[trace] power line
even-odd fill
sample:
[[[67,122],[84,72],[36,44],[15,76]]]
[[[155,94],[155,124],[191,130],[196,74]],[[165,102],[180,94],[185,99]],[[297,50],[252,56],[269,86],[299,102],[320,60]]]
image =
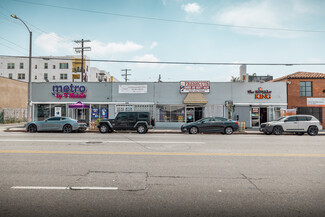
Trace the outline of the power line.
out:
[[[298,32],[325,33],[325,30],[312,30],[298,29],[280,28],[258,27],[239,25],[231,25],[214,23],[198,22],[170,19],[158,18],[141,16],[122,14],[114,13],[99,11],[83,9],[76,8],[70,7],[59,6],[47,4],[31,2],[20,0],[11,0],[14,1],[29,4],[37,5],[56,8],[71,10],[84,12],[101,14],[108,15],[123,17],[134,18],[138,19],[151,20],[169,22],[179,23],[192,24],[200,25],[215,26],[223,27],[238,28],[251,29],[268,30],[283,31]]]
[[[314,65],[312,66],[321,65],[325,65],[325,61],[323,64],[322,62],[316,63],[265,63],[243,62],[238,62],[234,63],[230,62],[191,62],[169,61],[139,61],[127,60],[123,60],[93,59],[87,59],[87,61],[96,62],[117,63],[123,63],[144,64],[159,64],[180,65],[251,65],[260,66],[264,65],[275,66],[287,66],[308,65]],[[46,58],[48,60],[74,60],[73,58],[51,57],[37,57],[33,56],[32,58],[35,59],[42,59]],[[14,56],[0,55],[0,57],[24,58],[30,58],[27,56]]]

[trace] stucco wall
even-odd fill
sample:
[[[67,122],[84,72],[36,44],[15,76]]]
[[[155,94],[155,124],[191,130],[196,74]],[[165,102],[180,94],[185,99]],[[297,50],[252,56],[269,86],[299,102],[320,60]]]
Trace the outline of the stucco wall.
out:
[[[23,108],[27,108],[27,97],[28,83],[14,80],[2,77],[0,77],[0,91],[1,95],[0,100],[0,108],[13,108],[18,109]]]

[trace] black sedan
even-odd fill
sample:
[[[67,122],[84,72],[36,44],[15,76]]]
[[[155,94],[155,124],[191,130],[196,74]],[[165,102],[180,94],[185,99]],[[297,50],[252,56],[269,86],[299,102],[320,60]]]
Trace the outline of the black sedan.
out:
[[[238,122],[228,119],[221,117],[207,117],[191,123],[185,124],[181,126],[181,131],[184,132],[188,132],[191,134],[195,134],[201,132],[212,132],[210,133],[218,132],[230,135],[235,131],[238,131],[239,125],[238,127]]]

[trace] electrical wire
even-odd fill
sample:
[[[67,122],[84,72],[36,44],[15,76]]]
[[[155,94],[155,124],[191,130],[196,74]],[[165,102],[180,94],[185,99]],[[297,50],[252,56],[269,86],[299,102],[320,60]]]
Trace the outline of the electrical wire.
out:
[[[239,63],[239,62],[234,63],[228,62],[192,62],[170,61],[143,61],[123,60],[119,60],[97,59],[86,59],[86,61],[95,62],[117,63],[122,63],[143,64],[159,64],[180,65],[250,65],[261,66],[265,65],[274,66],[287,66],[308,65],[325,65],[325,63],[272,63],[261,63],[247,62],[243,62]],[[36,57],[34,55],[33,59],[57,60],[72,60],[70,61],[76,60],[73,58],[54,57],[50,56]],[[29,56],[12,56],[0,55],[0,57],[24,58],[29,58]]]
[[[198,22],[170,19],[158,18],[141,16],[122,14],[114,13],[99,11],[84,9],[69,7],[53,5],[41,3],[32,2],[20,0],[11,0],[14,1],[29,4],[56,8],[85,12],[92,13],[108,15],[115,16],[132,18],[148,20],[160,21],[169,22],[179,23],[190,24],[202,25],[211,26],[227,27],[234,28],[255,29],[262,30],[286,31],[293,32],[300,32],[319,33],[325,33],[325,30],[314,30],[298,29],[280,28],[260,27],[256,27],[240,25],[231,25],[214,23]]]

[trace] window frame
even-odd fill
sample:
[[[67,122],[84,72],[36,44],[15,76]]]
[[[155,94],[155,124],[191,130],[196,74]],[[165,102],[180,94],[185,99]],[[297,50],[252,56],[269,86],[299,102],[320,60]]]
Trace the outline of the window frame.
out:
[[[7,63],[7,69],[15,69],[15,63]]]
[[[25,78],[25,73],[18,73],[18,79],[21,80],[25,80],[26,76]]]
[[[305,97],[312,97],[313,95],[313,86],[312,81],[300,81],[300,96]],[[307,88],[309,89],[310,87],[310,90],[307,90]]]

